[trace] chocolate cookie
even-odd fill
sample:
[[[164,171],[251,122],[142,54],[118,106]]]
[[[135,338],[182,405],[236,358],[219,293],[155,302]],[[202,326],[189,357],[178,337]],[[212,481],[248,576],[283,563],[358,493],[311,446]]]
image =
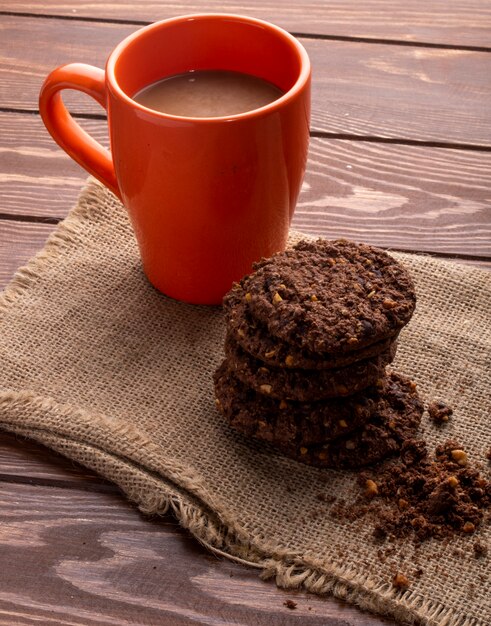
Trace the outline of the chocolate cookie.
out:
[[[377,380],[385,376],[385,368],[395,357],[397,344],[393,342],[388,350],[373,358],[338,369],[309,370],[285,367],[277,368],[267,366],[247,353],[231,336],[227,335],[225,346],[225,350],[229,364],[237,378],[260,394],[268,395],[274,398],[306,402],[316,401],[327,398],[349,396],[375,384]]]
[[[247,309],[247,304],[241,292],[237,292],[238,297],[230,296],[230,305],[234,307],[227,311],[229,332],[234,338],[248,353],[274,367],[282,367],[286,365],[290,367],[310,369],[330,369],[343,367],[362,360],[376,356],[389,349],[391,345],[398,337],[398,331],[390,337],[360,349],[340,354],[314,353],[283,342],[278,338],[270,335],[265,325],[254,319]]]
[[[333,399],[320,402],[305,403],[289,402],[258,394],[241,382],[225,360],[215,374],[215,392],[219,409],[234,429],[248,436],[270,442],[276,445],[289,445],[294,450],[298,447],[327,441],[348,433],[366,423],[378,406],[380,391],[374,387],[345,399]]]
[[[376,463],[399,452],[403,443],[414,436],[419,426],[423,411],[423,405],[419,398],[414,385],[410,380],[393,372],[384,381],[379,391],[379,398],[376,409],[366,424],[350,433],[325,444],[303,445],[275,441],[274,445],[284,454],[300,462],[322,468],[356,468]]]
[[[293,248],[263,260],[253,266],[255,271],[236,284],[224,299],[224,309],[228,320],[237,300],[245,300],[252,316],[264,324],[271,335],[299,348],[313,352],[344,353],[353,351],[380,341],[396,333],[409,321],[415,306],[415,290],[409,274],[394,258],[377,248],[344,240],[331,241],[319,240],[315,242],[300,242]]]

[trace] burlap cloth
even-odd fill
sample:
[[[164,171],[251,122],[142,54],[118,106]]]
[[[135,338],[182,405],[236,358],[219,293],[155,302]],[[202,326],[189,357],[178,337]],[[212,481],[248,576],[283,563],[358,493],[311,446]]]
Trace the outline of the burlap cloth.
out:
[[[156,292],[144,277],[126,213],[114,197],[97,183],[90,181],[75,208],[50,238],[43,251],[18,273],[0,298],[0,426],[43,443],[114,481],[143,512],[162,513],[171,508],[183,526],[208,547],[257,566],[265,576],[274,576],[281,587],[303,587],[318,594],[331,593],[367,609],[413,623],[465,626],[491,624],[490,559],[474,559],[472,545],[476,537],[459,537],[449,543],[430,541],[417,549],[410,541],[402,544],[381,563],[367,521],[337,521],[316,495],[330,493],[350,499],[355,491],[353,473],[319,471],[283,458],[264,445],[250,443],[228,429],[214,407],[212,374],[223,355],[224,325],[220,308],[180,304]],[[416,315],[401,336],[395,367],[416,379],[424,399],[443,398],[454,406],[454,419],[440,430],[423,417],[422,432],[431,445],[451,437],[459,438],[473,460],[485,463],[484,452],[491,445],[490,394],[490,345],[491,273],[422,256],[397,255],[409,268],[417,282],[418,302]],[[407,591],[395,591],[390,582],[396,569],[406,573],[412,584]],[[478,534],[479,540],[491,544],[489,523]],[[425,572],[418,580],[411,572],[420,565]]]

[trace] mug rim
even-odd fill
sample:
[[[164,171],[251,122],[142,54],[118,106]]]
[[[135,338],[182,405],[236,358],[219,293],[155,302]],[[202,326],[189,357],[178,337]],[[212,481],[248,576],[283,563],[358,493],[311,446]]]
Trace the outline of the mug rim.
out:
[[[258,117],[271,113],[282,107],[297,96],[306,86],[311,76],[311,66],[309,57],[303,45],[292,35],[284,29],[264,20],[238,14],[216,13],[199,13],[178,16],[154,22],[137,30],[121,41],[113,50],[109,56],[106,65],[106,80],[115,94],[130,105],[150,115],[161,118],[183,122],[187,121],[195,123],[225,122],[231,122]],[[115,74],[115,66],[121,54],[132,42],[165,25],[186,21],[205,20],[218,18],[259,25],[277,34],[295,48],[300,60],[300,69],[298,77],[292,87],[281,96],[269,103],[256,109],[231,115],[207,117],[181,116],[166,113],[149,108],[137,102],[120,87]]]

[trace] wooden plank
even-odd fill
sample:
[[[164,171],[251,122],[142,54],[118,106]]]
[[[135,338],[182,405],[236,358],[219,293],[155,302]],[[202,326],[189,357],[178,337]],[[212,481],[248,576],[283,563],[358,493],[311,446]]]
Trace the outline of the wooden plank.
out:
[[[216,625],[232,624],[279,625],[307,624],[333,626],[373,626],[392,623],[372,616],[330,598],[323,598],[297,591],[284,592],[258,578],[259,572],[210,555],[195,542],[191,541],[170,516],[151,520],[143,517],[120,496],[109,494],[3,483],[0,492],[0,538],[2,561],[16,566],[0,568],[0,624],[7,626],[32,624],[125,625],[136,624],[143,626],[159,624],[186,625],[193,623]],[[297,603],[294,611],[283,604],[288,598]]]
[[[13,215],[49,217],[65,217],[70,207],[74,205],[84,181],[87,177],[87,173],[58,147],[45,128],[39,115],[4,113],[0,113],[0,213]],[[97,140],[107,146],[108,142],[106,122],[97,120],[78,120],[84,128]]]
[[[491,252],[491,159],[489,153],[483,153],[369,143],[319,140],[312,141],[309,156],[309,172],[295,214],[293,226],[301,231],[333,238],[341,236],[385,247],[400,249],[488,256]]]
[[[303,39],[313,63],[313,94],[312,127],[314,131],[342,134],[399,138],[414,140],[482,145],[491,145],[491,116],[489,106],[491,88],[488,77],[491,73],[491,57],[489,53],[380,45],[374,44]],[[3,54],[0,60],[0,99],[3,107],[36,110],[40,83],[51,69],[62,63],[77,61],[103,66],[108,54],[117,42],[135,30],[135,26],[117,24],[74,22],[58,19],[45,20],[2,16],[1,21]],[[101,109],[89,97],[70,92],[66,98],[78,112],[101,113]],[[57,42],[48,46],[46,42]]]
[[[491,256],[491,153],[312,138],[305,182],[292,225],[299,230],[332,238],[343,236],[386,247],[444,253]],[[64,217],[75,202],[86,175],[51,139],[38,116],[0,112],[0,213],[23,216]],[[98,140],[107,142],[105,121],[83,120],[83,124]],[[2,266],[4,273],[11,242],[0,236],[4,249]],[[21,232],[11,224],[9,233],[19,237]],[[40,240],[37,229],[34,234],[32,251]]]
[[[195,13],[223,12],[244,14],[274,22],[290,31],[325,35],[432,42],[441,44],[491,46],[491,3],[487,0],[429,0],[393,0],[389,3],[385,0],[366,0],[360,3],[349,0],[311,0],[301,3],[291,0],[250,0],[244,3],[203,0],[154,0],[136,5],[132,0],[95,2],[53,0],[40,3],[26,0],[4,0],[0,5],[0,10],[77,17],[95,17],[103,19],[123,19],[133,21],[155,21],[182,14]]]
[[[37,444],[26,438],[6,432],[0,431],[0,481],[24,482],[29,481],[36,483],[70,486],[80,489],[101,489],[110,487],[117,492],[117,487],[78,464],[62,456],[56,452]]]
[[[11,278],[18,267],[25,264],[32,256],[42,248],[49,235],[53,230],[55,226],[46,224],[23,222],[8,221],[2,220],[0,223],[0,290],[4,287]]]

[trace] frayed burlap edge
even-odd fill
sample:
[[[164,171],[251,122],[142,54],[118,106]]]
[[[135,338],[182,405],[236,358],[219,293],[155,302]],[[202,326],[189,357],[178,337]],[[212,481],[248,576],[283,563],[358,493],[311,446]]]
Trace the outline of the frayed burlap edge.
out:
[[[278,548],[264,538],[252,537],[222,510],[218,510],[207,504],[210,494],[191,493],[164,475],[149,471],[141,465],[83,441],[74,440],[65,434],[45,430],[37,425],[28,427],[31,412],[39,412],[40,403],[22,392],[6,392],[0,395],[0,428],[33,439],[97,472],[97,464],[84,462],[84,452],[91,451],[104,462],[104,476],[119,486],[144,514],[162,514],[172,512],[181,525],[189,531],[203,546],[220,555],[240,563],[260,569],[262,579],[274,578],[278,586],[285,589],[303,589],[319,595],[330,594],[366,610],[391,617],[401,622],[431,626],[484,626],[482,620],[458,613],[411,590],[397,591],[385,580],[369,580],[349,566],[328,569],[310,555],[298,555]],[[51,235],[42,251],[17,272],[0,297],[0,311],[5,310],[38,280],[42,279],[43,272],[55,265],[59,253],[79,244],[77,235],[83,230],[85,220],[97,219],[97,202],[102,193],[107,193],[96,180],[90,178],[76,205]],[[9,410],[22,404],[22,425],[9,421]],[[140,489],[128,489],[126,477],[133,483],[137,479]],[[53,408],[60,410],[54,401],[42,399]]]

